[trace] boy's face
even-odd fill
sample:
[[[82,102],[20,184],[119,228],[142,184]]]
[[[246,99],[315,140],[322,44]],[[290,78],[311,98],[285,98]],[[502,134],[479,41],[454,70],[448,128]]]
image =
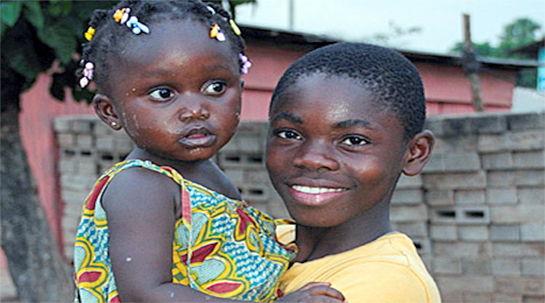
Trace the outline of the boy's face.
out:
[[[292,217],[301,225],[315,227],[331,227],[346,223],[351,224],[368,220],[364,214],[371,208],[379,204],[387,205],[409,154],[406,143],[403,139],[404,131],[399,119],[390,111],[377,109],[368,91],[364,89],[353,78],[313,74],[301,78],[292,86],[279,96],[270,113],[270,130],[267,149],[267,166],[272,182],[284,201]]]

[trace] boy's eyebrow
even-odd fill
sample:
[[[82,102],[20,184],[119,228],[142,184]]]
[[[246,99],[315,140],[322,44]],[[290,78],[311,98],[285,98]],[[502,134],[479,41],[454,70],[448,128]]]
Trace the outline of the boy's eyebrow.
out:
[[[281,119],[284,119],[294,123],[299,123],[299,124],[303,123],[303,119],[299,117],[289,113],[285,112],[280,112],[272,117],[270,120],[271,123],[275,122]]]
[[[356,126],[361,126],[365,128],[372,129],[373,129],[371,123],[365,120],[357,119],[349,119],[351,120],[347,120],[339,122],[334,125],[334,128],[346,128]]]

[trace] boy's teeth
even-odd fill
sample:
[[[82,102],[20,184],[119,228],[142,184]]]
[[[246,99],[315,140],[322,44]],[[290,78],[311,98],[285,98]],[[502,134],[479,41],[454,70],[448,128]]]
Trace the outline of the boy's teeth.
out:
[[[320,194],[324,193],[339,192],[343,190],[340,188],[332,188],[316,187],[312,187],[296,185],[293,185],[292,188],[297,191],[309,194]]]

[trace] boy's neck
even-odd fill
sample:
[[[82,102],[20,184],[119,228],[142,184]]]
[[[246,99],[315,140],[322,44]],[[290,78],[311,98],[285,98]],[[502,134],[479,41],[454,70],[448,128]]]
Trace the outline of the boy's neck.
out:
[[[356,248],[371,242],[384,235],[392,231],[389,216],[388,205],[377,206],[365,213],[365,217],[358,216],[338,226],[325,228],[310,227],[298,225],[296,233],[296,242],[299,248],[299,252],[295,260],[297,262],[305,262],[340,253]],[[385,202],[383,204],[390,204]]]

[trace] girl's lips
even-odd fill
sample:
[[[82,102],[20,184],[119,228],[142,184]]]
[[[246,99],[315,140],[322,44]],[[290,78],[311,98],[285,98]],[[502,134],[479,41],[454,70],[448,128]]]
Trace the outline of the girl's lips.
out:
[[[216,135],[211,134],[207,129],[203,128],[194,128],[188,132],[185,136],[178,140],[178,142],[188,147],[193,148],[201,148],[208,147],[212,145],[216,142]]]
[[[308,206],[322,206],[334,201],[347,190],[347,188],[333,187],[321,187],[313,186],[295,185],[288,186],[292,195],[298,203]]]

